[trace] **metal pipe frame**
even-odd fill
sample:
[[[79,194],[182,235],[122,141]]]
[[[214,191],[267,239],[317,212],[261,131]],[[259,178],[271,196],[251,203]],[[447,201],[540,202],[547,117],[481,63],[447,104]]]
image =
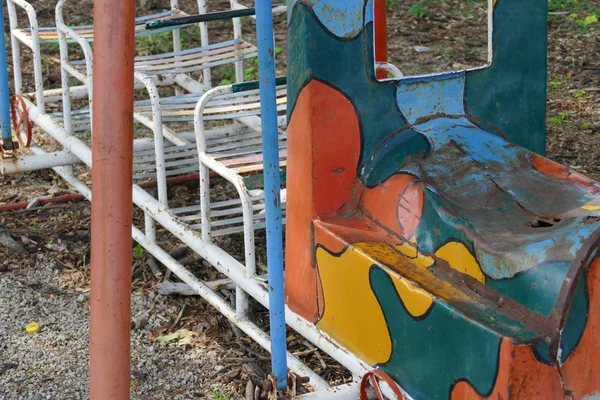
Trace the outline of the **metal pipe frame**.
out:
[[[97,61],[94,78],[95,86],[93,117],[92,159],[96,167],[92,174],[93,201],[92,206],[91,259],[92,257],[90,304],[90,399],[95,400],[124,400],[130,398],[130,370],[131,276],[132,250],[131,252],[133,163],[133,130],[135,27],[135,0],[96,0],[94,4],[94,28],[95,36],[94,57]],[[65,33],[70,34],[69,29],[63,29]]]
[[[272,335],[272,368],[275,375],[277,388],[281,390],[287,387],[286,339],[284,284],[283,257],[283,241],[282,218],[280,192],[279,151],[276,96],[275,58],[272,5],[270,0],[257,0],[255,5],[257,21],[257,37],[259,68],[260,96],[263,144],[264,182],[264,190],[266,210],[267,254],[270,305],[270,331]]]
[[[71,94],[69,84],[69,77],[73,76],[82,82],[87,87],[89,107],[92,111],[93,97],[93,53],[89,42],[71,28],[66,25],[62,14],[62,10],[65,0],[59,0],[55,8],[56,25],[60,52],[61,80],[61,84],[63,95],[63,123],[68,134],[72,134]],[[67,37],[76,42],[83,50],[86,67],[86,75],[84,76],[72,66],[69,60],[69,55]],[[91,121],[93,127],[93,111],[90,115]]]
[[[152,131],[154,135],[157,180],[158,196],[159,203],[163,208],[168,208],[167,194],[166,173],[165,161],[164,142],[161,118],[154,118]],[[160,106],[158,89],[155,86],[149,77],[136,71],[134,74],[135,79],[143,83],[149,91],[150,98],[152,98],[153,114],[161,114]]]
[[[399,68],[392,64],[388,62],[375,62],[375,66],[379,79],[385,79],[389,78],[392,79],[396,79],[403,78],[404,75]]]
[[[5,42],[4,23],[4,16],[3,3],[0,1],[0,22],[2,29],[0,33],[0,123],[2,134],[3,146],[5,150],[13,150],[12,130],[10,116],[10,97],[8,85],[8,78],[7,55]]]
[[[388,59],[387,32],[387,0],[374,0],[374,7],[375,51],[375,62],[387,63]],[[376,74],[378,78],[383,79],[387,78],[387,69],[381,69],[377,70]]]
[[[40,50],[39,27],[35,10],[31,4],[24,0],[7,0],[11,37],[11,45],[13,53],[13,65],[15,85],[15,92],[22,95],[22,81],[20,55],[20,47],[19,43],[22,43],[29,47],[33,53],[34,79],[36,98],[37,105],[41,112],[45,112],[45,101],[43,95],[43,87],[42,64]],[[15,5],[23,9],[27,14],[29,21],[29,27],[31,34],[31,39],[20,38],[18,34],[18,23]]]
[[[58,166],[62,166],[80,163],[78,158],[65,150],[60,152],[48,153],[37,155],[8,158],[0,161],[0,175],[4,175],[50,168]]]
[[[246,275],[250,277],[255,275],[256,265],[254,246],[253,211],[252,200],[240,175],[212,157],[207,152],[206,138],[204,131],[203,111],[210,100],[219,95],[228,94],[233,92],[232,86],[221,86],[210,90],[201,97],[196,106],[194,114],[194,124],[198,154],[200,175],[200,196],[202,240],[209,242],[211,238],[210,232],[211,228],[210,223],[211,219],[210,210],[210,183],[209,170],[212,170],[234,185],[238,193],[242,205],[244,225],[244,240]]]

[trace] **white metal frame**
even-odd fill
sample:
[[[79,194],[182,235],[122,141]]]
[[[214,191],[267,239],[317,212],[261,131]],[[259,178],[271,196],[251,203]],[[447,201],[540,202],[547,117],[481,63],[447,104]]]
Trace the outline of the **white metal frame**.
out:
[[[467,72],[481,70],[489,68],[493,62],[494,52],[493,45],[494,11],[494,5],[496,0],[487,0],[488,7],[487,10],[487,59],[485,64],[473,67],[466,68],[461,70],[438,72],[426,74],[418,74],[407,76],[401,73],[399,68],[397,67],[391,68],[386,64],[393,65],[389,63],[380,63],[376,62],[376,69],[381,65],[383,70],[390,72],[390,76],[385,78],[376,78],[380,81],[397,80],[407,78],[413,79],[414,78],[425,78],[445,75],[451,72]],[[375,45],[373,48],[373,60],[375,60]],[[370,7],[374,7],[374,3],[371,3]],[[401,76],[398,76],[396,72],[400,72]]]
[[[43,92],[43,83],[41,53],[40,48],[39,29],[36,12],[32,5],[24,0],[7,0],[7,5],[9,20],[11,44],[13,59],[13,69],[15,89],[15,94],[22,94],[22,72],[20,54],[20,43],[30,48],[33,54],[35,95],[37,106],[42,112],[45,112],[45,106]],[[15,5],[21,8],[26,12],[29,22],[29,28],[31,31],[31,37],[27,37],[19,28],[17,14]]]

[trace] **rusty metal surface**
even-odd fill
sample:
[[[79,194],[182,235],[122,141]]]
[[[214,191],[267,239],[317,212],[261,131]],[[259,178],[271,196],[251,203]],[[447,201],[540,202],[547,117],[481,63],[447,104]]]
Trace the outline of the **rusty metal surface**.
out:
[[[130,343],[131,261],[133,134],[133,75],[135,2],[131,0],[99,0],[94,3],[95,38],[94,47],[94,77],[92,162],[94,167],[92,178],[93,197],[92,212],[90,358],[90,399],[120,400],[129,399],[130,387]]]

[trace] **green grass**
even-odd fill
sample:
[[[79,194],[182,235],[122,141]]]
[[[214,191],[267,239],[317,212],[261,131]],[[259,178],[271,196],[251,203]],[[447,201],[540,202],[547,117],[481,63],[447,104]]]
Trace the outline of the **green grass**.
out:
[[[259,76],[258,60],[257,58],[253,58],[246,61],[246,66],[243,71],[244,77],[244,81],[252,81],[257,80]],[[219,69],[221,79],[220,81],[220,85],[229,85],[235,83],[235,69],[233,65],[227,65]],[[283,53],[283,49],[279,47],[275,47],[275,56],[277,57]]]
[[[213,392],[213,399],[218,400],[230,400],[225,396],[223,395],[218,392],[214,391],[216,392]]]
[[[140,257],[144,254],[145,250],[140,244],[137,244],[135,248],[134,249],[135,254],[139,257]]]
[[[555,125],[562,125],[563,122],[568,119],[569,115],[569,113],[568,112],[564,112],[559,114],[555,117],[551,117],[547,120]]]
[[[174,51],[173,50],[173,31],[168,31],[140,37],[136,39],[136,48],[137,54],[143,56],[160,54]],[[192,26],[180,29],[180,39],[182,47],[182,50],[199,46],[200,42],[199,28],[196,26]]]
[[[562,84],[562,82],[555,77],[553,80],[549,81],[549,85],[555,88],[560,87]]]
[[[388,9],[390,9],[394,7],[399,1],[400,0],[386,0],[386,5]]]
[[[589,11],[594,8],[596,8],[599,6],[592,0],[549,0],[548,5],[549,11],[566,11],[570,12]]]
[[[425,2],[421,0],[416,2],[409,8],[409,12],[414,18],[418,19],[422,18],[426,16],[429,10],[428,9],[425,5]]]
[[[600,2],[593,0],[550,0],[548,6],[550,12],[568,13],[568,15],[550,15],[550,20],[569,30],[576,30],[584,34],[596,31],[600,28]]]

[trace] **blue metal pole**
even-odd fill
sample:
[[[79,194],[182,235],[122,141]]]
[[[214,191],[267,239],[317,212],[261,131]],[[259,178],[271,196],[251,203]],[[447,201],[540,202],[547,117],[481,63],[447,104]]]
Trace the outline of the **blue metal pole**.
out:
[[[13,148],[12,134],[10,118],[10,100],[8,82],[7,56],[6,51],[4,27],[4,22],[3,1],[0,1],[0,64],[0,122],[1,126],[3,143],[6,150],[12,150]]]
[[[278,389],[286,389],[287,383],[286,335],[283,264],[283,248],[280,195],[280,183],[276,91],[272,4],[270,0],[257,0],[255,4],[256,12],[260,91],[263,146],[265,200],[266,208],[267,251],[270,315],[270,325],[272,364],[273,372],[276,378]]]

